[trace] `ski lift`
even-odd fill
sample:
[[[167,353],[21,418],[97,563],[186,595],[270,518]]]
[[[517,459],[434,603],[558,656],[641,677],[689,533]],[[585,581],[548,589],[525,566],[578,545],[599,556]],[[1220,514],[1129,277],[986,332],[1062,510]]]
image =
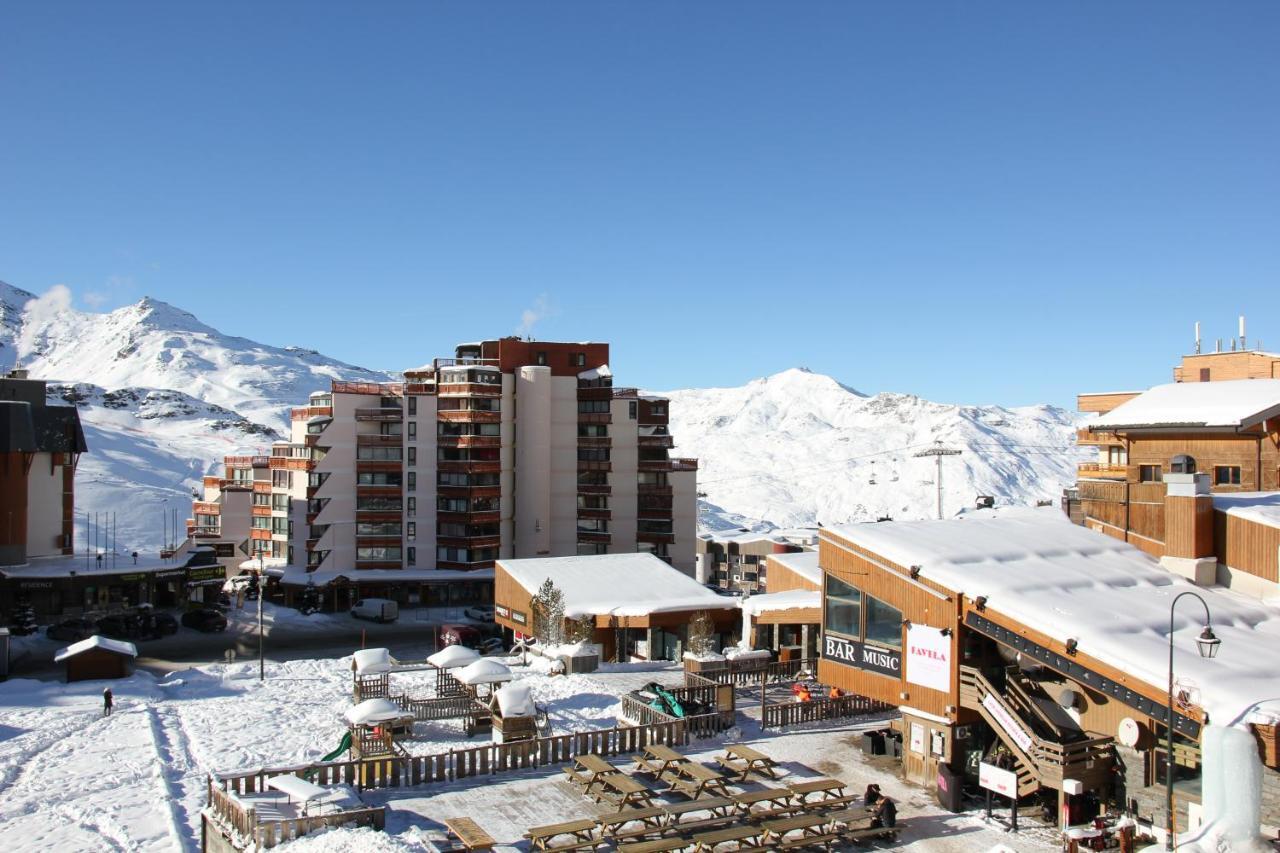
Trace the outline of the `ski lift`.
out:
[[[899,476],[895,469],[892,475],[891,480],[891,482],[898,482],[899,480]]]
[[[871,464],[871,473],[869,481],[868,480],[869,485],[876,485],[877,483],[875,476],[875,465],[874,460]]]

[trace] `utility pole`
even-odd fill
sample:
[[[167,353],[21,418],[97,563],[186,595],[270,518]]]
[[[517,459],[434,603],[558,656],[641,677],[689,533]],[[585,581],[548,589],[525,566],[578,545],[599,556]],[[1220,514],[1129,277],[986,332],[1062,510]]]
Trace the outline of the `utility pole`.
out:
[[[956,449],[944,447],[940,440],[935,442],[935,446],[927,450],[915,453],[913,457],[934,457],[936,462],[937,514],[939,520],[943,519],[942,500],[942,457],[959,455],[963,452]]]
[[[265,568],[264,563],[265,551],[260,548],[258,552],[259,568],[257,582],[258,600],[257,604],[260,677],[260,682],[265,680],[264,636],[263,623],[263,610],[265,594]]]

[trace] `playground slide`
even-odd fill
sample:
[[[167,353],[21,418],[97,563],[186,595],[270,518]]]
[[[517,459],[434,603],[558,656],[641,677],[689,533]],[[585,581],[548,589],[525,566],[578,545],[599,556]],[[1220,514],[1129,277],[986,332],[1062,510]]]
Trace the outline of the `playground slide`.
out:
[[[331,761],[336,759],[344,752],[350,749],[352,741],[351,731],[347,731],[343,736],[338,747],[332,752],[319,759],[323,762]]]

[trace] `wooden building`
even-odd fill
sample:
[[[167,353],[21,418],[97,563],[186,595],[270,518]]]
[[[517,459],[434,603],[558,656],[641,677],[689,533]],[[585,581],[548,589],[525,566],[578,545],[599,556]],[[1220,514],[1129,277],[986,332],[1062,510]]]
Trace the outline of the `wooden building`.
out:
[[[55,663],[64,663],[66,667],[66,681],[71,682],[84,680],[125,678],[130,674],[137,655],[136,647],[131,643],[95,635],[59,650],[54,657]]]
[[[533,634],[532,599],[548,578],[563,595],[566,620],[592,617],[595,628],[592,641],[602,647],[603,660],[678,660],[687,648],[689,623],[697,613],[708,612],[715,626],[717,650],[731,642],[741,625],[737,598],[717,594],[649,552],[547,558],[497,560],[495,572],[495,621],[514,636]]]
[[[774,552],[765,559],[769,581],[768,592],[743,598],[744,629],[753,648],[776,651],[780,660],[803,659],[816,659],[818,652],[818,637],[820,632],[822,575],[818,551]]]
[[[853,525],[823,529],[819,553],[824,579],[820,681],[898,706],[902,712],[904,777],[925,785],[949,787],[957,780],[976,775],[978,762],[1002,760],[1016,772],[1020,796],[1042,795],[1062,808],[1073,792],[1093,792],[1162,827],[1169,603],[1176,593],[1195,588],[1131,546],[1070,523],[1054,511],[1011,509],[980,512],[957,520]],[[1211,661],[1197,655],[1195,640],[1204,624],[1199,609],[1179,610],[1174,636],[1178,705],[1174,713],[1176,799],[1182,824],[1199,813],[1200,732],[1210,717],[1226,725],[1267,705],[1280,712],[1273,685],[1280,676],[1280,639],[1255,625],[1280,623],[1277,609],[1230,592],[1204,589],[1223,651]],[[1280,796],[1280,773],[1265,772],[1266,790]]]

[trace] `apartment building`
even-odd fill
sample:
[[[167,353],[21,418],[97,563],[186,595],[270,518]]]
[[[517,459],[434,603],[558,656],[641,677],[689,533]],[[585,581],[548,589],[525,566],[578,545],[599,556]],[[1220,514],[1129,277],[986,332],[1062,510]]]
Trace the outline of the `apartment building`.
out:
[[[273,494],[271,456],[256,454],[252,455],[230,455],[223,458],[223,474],[203,477],[203,494],[192,505],[192,518],[187,521],[187,535],[193,544],[212,548],[219,563],[235,575],[243,561],[262,555],[269,558],[287,558],[288,494]]]
[[[743,530],[719,531],[699,534],[696,542],[697,579],[703,583],[727,590],[753,594],[768,591],[767,567],[770,555],[801,552],[817,546],[817,528],[810,530],[775,530],[764,534]]]
[[[73,549],[74,475],[79,454],[88,450],[76,407],[46,404],[46,381],[29,379],[25,370],[14,370],[0,380],[0,492],[4,497],[4,513],[0,520],[0,565],[22,565],[31,558],[70,555]]]
[[[337,608],[358,595],[384,595],[411,603],[448,604],[490,600],[496,559],[648,552],[687,574],[694,573],[697,460],[673,458],[667,400],[614,386],[607,343],[538,342],[508,338],[459,345],[454,355],[405,372],[401,383],[334,383],[291,412],[291,440],[274,444],[265,462],[271,482],[270,520],[253,521],[250,538],[281,572],[287,590],[305,584],[342,587],[329,601]]]
[[[1132,544],[1200,583],[1221,583],[1255,595],[1274,595],[1278,576],[1277,553],[1280,548],[1280,355],[1244,349],[1243,340],[1236,351],[1191,354],[1173,369],[1175,382],[1141,391],[1081,394],[1079,410],[1100,415],[1078,433],[1078,443],[1098,447],[1098,460],[1079,465],[1075,499],[1067,501],[1074,521]],[[1174,532],[1173,516],[1190,506],[1199,514],[1195,536],[1189,540]]]

